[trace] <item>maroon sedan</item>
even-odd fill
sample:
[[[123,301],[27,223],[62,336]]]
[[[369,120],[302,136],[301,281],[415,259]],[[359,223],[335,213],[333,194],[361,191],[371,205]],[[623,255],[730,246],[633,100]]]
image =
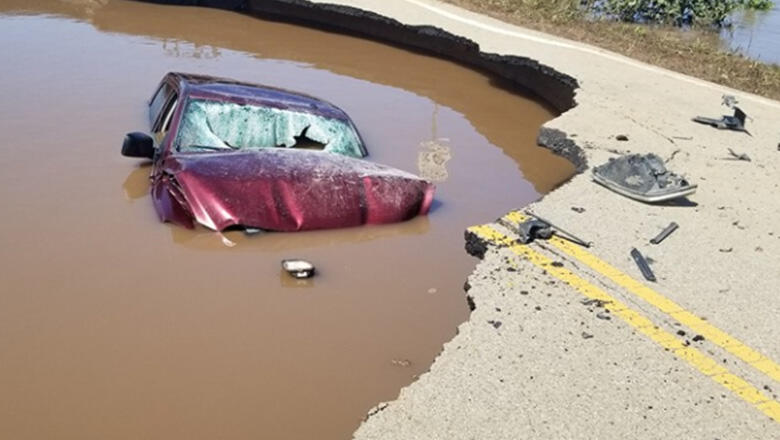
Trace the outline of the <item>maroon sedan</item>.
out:
[[[364,224],[396,222],[427,214],[433,198],[434,188],[431,183],[411,174],[389,167],[361,160],[367,153],[357,129],[346,114],[334,105],[312,97],[275,88],[210,77],[169,72],[162,80],[149,105],[152,136],[141,133],[131,133],[126,136],[122,149],[122,155],[153,159],[151,191],[154,204],[161,219],[192,228],[195,221],[213,230],[239,227],[283,231],[347,227]]]

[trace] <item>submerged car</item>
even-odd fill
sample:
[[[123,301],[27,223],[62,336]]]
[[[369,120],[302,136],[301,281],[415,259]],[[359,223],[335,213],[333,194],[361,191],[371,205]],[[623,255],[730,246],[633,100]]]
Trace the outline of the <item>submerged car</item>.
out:
[[[167,73],[149,103],[151,134],[128,133],[122,147],[123,156],[152,159],[151,192],[154,205],[162,221],[194,228],[194,221],[217,231],[232,227],[278,231],[297,231],[396,222],[427,214],[433,199],[434,187],[430,182],[400,170],[362,160],[367,153],[359,133],[346,113],[332,104],[310,96],[270,87],[199,75]]]

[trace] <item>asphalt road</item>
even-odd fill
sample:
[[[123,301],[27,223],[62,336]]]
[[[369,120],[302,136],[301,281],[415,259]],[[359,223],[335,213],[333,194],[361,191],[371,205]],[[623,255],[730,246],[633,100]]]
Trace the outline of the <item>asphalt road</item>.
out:
[[[665,159],[667,166],[700,186],[684,204],[649,205],[633,201],[592,183],[589,169],[529,208],[594,244],[589,250],[557,239],[518,246],[510,227],[523,218],[521,213],[508,213],[502,222],[477,225],[469,231],[489,246],[468,280],[475,310],[454,339],[447,344],[429,372],[401,392],[398,399],[375,407],[355,435],[356,439],[679,438],[724,439],[780,438],[780,337],[780,291],[780,207],[777,194],[780,163],[780,103],[661,69],[603,50],[510,25],[433,0],[343,0],[338,3],[370,10],[406,23],[434,25],[477,42],[484,51],[527,56],[576,78],[581,86],[576,95],[578,106],[546,125],[567,133],[584,151],[589,165],[597,165],[623,153],[655,153]],[[723,94],[734,95],[752,119],[747,123],[752,136],[691,123],[692,116],[719,116],[729,111],[720,105]],[[629,253],[634,246],[649,257],[658,282],[645,281]],[[674,220],[681,228],[657,246],[648,241]],[[729,149],[749,155],[751,162],[730,160]],[[486,222],[507,213],[484,213]]]

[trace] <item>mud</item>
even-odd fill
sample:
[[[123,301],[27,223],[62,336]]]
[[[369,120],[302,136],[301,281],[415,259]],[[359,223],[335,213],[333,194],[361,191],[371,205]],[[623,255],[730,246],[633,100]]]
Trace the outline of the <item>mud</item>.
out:
[[[35,3],[0,0],[0,43],[4,57],[0,127],[5,138],[0,151],[1,290],[0,295],[0,438],[304,438],[347,439],[371,406],[392,398],[426,368],[468,313],[462,285],[474,262],[462,250],[462,231],[487,215],[525,205],[568,178],[574,170],[566,160],[534,145],[541,124],[555,116],[552,108],[537,104],[511,83],[447,61],[361,39],[221,11],[103,0]],[[294,234],[226,235],[159,224],[148,196],[148,166],[118,155],[124,132],[146,129],[144,106],[158,80],[169,70],[191,71],[274,85],[316,95],[339,105],[351,115],[367,143],[369,159],[418,173],[426,171],[439,178],[437,200],[430,216],[398,225]],[[312,260],[319,274],[311,280],[292,280],[278,266],[283,257]]]

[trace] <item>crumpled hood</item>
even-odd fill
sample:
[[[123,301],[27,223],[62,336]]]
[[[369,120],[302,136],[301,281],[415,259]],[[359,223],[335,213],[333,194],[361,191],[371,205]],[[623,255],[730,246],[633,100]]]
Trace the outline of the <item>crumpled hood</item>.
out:
[[[291,231],[347,227],[359,225],[396,222],[427,214],[433,199],[434,188],[432,184],[414,175],[389,167],[340,155],[316,151],[281,149],[267,149],[258,151],[180,154],[166,160],[165,171],[174,177],[195,219],[204,226],[216,230],[221,230],[234,225],[279,231]]]

